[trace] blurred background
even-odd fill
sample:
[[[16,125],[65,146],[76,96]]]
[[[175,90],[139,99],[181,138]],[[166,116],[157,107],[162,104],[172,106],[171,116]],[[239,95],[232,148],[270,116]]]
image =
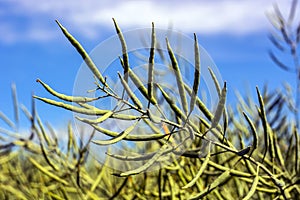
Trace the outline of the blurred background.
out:
[[[184,33],[192,37],[193,32],[198,35],[199,44],[207,50],[218,68],[223,78],[228,84],[229,104],[234,103],[235,89],[243,95],[249,92],[254,94],[256,84],[262,89],[265,83],[272,89],[281,87],[283,82],[287,81],[294,87],[294,75],[276,67],[268,55],[268,50],[272,48],[268,35],[272,29],[266,15],[272,15],[274,2],[278,4],[283,14],[289,13],[292,0],[240,0],[160,1],[156,0],[150,1],[139,0],[121,1],[101,1],[93,0],[81,1],[9,0],[0,0],[0,56],[1,60],[0,85],[0,110],[12,119],[13,115],[13,106],[11,98],[11,84],[15,83],[20,104],[30,107],[31,96],[32,92],[40,96],[51,97],[35,80],[39,78],[60,92],[72,95],[74,81],[77,71],[82,63],[80,56],[63,35],[54,20],[57,19],[78,39],[88,52],[92,51],[98,44],[115,34],[112,17],[114,17],[123,31],[139,28],[149,28],[154,21],[157,28],[170,28]],[[38,112],[42,119],[49,122],[56,127],[65,126],[66,122],[72,118],[72,113],[40,102],[37,102]]]

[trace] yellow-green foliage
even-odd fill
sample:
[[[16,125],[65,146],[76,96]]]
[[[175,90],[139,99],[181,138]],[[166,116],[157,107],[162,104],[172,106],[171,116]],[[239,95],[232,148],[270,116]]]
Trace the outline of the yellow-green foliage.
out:
[[[78,42],[61,24],[57,22],[64,34],[84,59],[90,69],[98,79],[97,88],[107,96],[92,98],[67,96],[57,92],[41,80],[37,81],[59,101],[33,96],[31,113],[23,106],[23,111],[32,124],[27,135],[19,134],[13,122],[0,112],[0,117],[12,130],[1,128],[0,145],[0,199],[203,199],[296,199],[300,196],[299,161],[299,138],[298,130],[293,121],[288,120],[290,104],[287,100],[286,94],[257,90],[257,98],[248,97],[247,103],[242,97],[234,109],[226,105],[227,86],[225,82],[222,90],[212,70],[209,70],[219,94],[219,101],[215,112],[210,111],[197,95],[200,78],[200,59],[196,36],[194,49],[196,68],[193,87],[184,82],[181,72],[168,40],[166,44],[169,55],[169,63],[176,79],[180,102],[174,100],[163,85],[155,82],[154,54],[155,40],[154,24],[152,31],[152,41],[149,58],[149,84],[147,90],[141,83],[138,76],[130,69],[125,40],[115,20],[113,20],[121,41],[123,58],[121,62],[124,69],[124,75],[118,74],[124,89],[129,98],[125,99],[125,93],[117,94],[105,80],[89,56]],[[66,127],[66,133],[68,140],[59,141],[51,127],[45,128],[35,109],[34,101],[35,99],[79,114],[97,116],[94,120],[83,117],[76,118],[92,127],[94,131],[84,144],[74,136],[71,124]],[[101,164],[97,160],[90,156],[88,151],[89,145],[109,145],[124,140],[135,142],[147,141],[146,154],[132,156],[107,152],[105,163]],[[103,122],[111,119],[133,121],[131,126],[119,133],[102,127]],[[114,110],[106,110],[92,106],[87,102],[96,101],[101,98],[113,98],[118,102]],[[142,161],[143,165],[137,168],[121,172],[107,167],[120,160],[126,168],[133,161]],[[132,134],[140,122],[144,123],[152,134]],[[19,108],[14,87],[13,88],[16,124],[18,122]],[[102,134],[110,136],[112,140],[93,140],[94,134]],[[129,86],[130,81],[138,87],[141,95],[136,95]],[[146,171],[155,164],[161,164],[157,171]],[[123,108],[134,111],[133,114],[122,114]],[[167,103],[160,105],[157,101],[159,96]],[[201,151],[206,143],[208,148],[206,155]],[[193,109],[202,114],[198,116],[192,114]],[[150,111],[150,106],[156,107],[157,112]],[[63,102],[72,102],[74,105]]]

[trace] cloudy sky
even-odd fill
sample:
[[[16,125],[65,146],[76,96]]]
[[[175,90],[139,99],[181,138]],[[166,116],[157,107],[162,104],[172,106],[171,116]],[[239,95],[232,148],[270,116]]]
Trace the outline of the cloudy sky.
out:
[[[0,85],[0,109],[13,119],[11,100],[10,84],[14,82],[17,86],[18,96],[21,103],[29,107],[30,97],[32,92],[41,96],[47,96],[47,94],[34,80],[40,78],[60,91],[68,94],[72,93],[74,81],[79,67],[82,61],[77,53],[64,37],[56,24],[54,20],[57,19],[81,42],[88,52],[92,50],[100,43],[115,34],[112,19],[114,17],[124,32],[137,28],[149,28],[152,21],[160,28],[171,28],[182,32],[190,36],[195,32],[199,38],[199,42],[211,56],[223,77],[228,83],[232,96],[236,88],[243,92],[247,85],[254,89],[257,84],[261,89],[264,83],[269,83],[272,88],[279,87],[284,80],[291,81],[292,85],[293,76],[276,67],[268,57],[267,52],[271,45],[266,36],[271,29],[265,13],[272,13],[272,5],[277,2],[284,15],[288,13],[291,0],[235,0],[161,1],[155,0],[151,1],[141,0],[118,1],[78,0],[51,1],[47,0],[0,0],[0,54],[1,62]],[[53,123],[65,122],[71,115],[67,112],[61,112],[59,108],[54,109],[38,102],[38,109],[42,117]]]

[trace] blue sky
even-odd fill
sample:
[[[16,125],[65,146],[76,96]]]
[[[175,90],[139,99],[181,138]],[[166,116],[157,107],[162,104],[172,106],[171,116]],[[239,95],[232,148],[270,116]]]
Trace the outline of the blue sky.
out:
[[[136,28],[149,28],[152,21],[156,23],[156,27],[165,28],[172,26],[174,30],[178,30],[192,37],[192,33],[197,32],[199,42],[209,53],[219,69],[224,80],[228,81],[230,99],[234,94],[234,90],[239,89],[243,95],[247,85],[254,91],[257,84],[261,89],[266,82],[273,88],[280,87],[283,82],[287,81],[293,84],[294,77],[275,66],[269,58],[267,52],[271,45],[266,36],[271,28],[266,17],[266,12],[272,11],[273,0],[246,0],[242,1],[236,0],[165,1],[138,1],[134,0],[126,1],[103,1],[91,0],[74,2],[70,0],[61,1],[29,0],[0,0],[0,54],[1,62],[0,85],[0,110],[13,119],[10,85],[14,82],[17,86],[19,102],[30,108],[30,97],[32,92],[40,96],[51,97],[34,81],[39,78],[61,92],[72,94],[74,79],[82,62],[81,58],[64,37],[54,21],[56,18],[81,42],[88,52],[92,50],[100,43],[115,34],[111,18],[114,17],[124,32]],[[38,110],[43,120],[58,125],[65,124],[72,116],[70,112],[37,102]],[[277,2],[283,13],[287,13],[291,0],[278,0]]]

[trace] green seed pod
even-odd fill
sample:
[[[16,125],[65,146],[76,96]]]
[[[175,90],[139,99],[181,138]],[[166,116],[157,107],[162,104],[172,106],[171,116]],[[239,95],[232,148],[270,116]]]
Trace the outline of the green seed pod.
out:
[[[247,200],[251,199],[251,198],[255,192],[259,181],[259,165],[257,165],[257,169],[256,174],[251,187],[248,193],[243,199],[243,200]]]
[[[150,104],[150,99],[154,98],[153,92],[154,88],[153,82],[154,80],[154,58],[155,54],[156,38],[155,32],[154,23],[152,23],[152,28],[151,41],[151,45],[149,58],[148,71],[148,93],[149,97],[148,98]]]
[[[190,198],[190,200],[192,200],[201,199],[212,191],[219,186],[223,184],[231,178],[231,170],[227,170],[224,172],[211,183],[207,188],[206,186],[206,189],[199,194]]]
[[[184,83],[182,79],[182,77],[178,64],[177,60],[169,43],[167,37],[166,39],[167,47],[170,59],[171,59],[172,67],[173,68],[177,83],[178,89],[179,94],[181,99],[181,103],[185,114],[189,113],[188,112],[188,106],[185,93],[184,87]]]
[[[224,86],[221,93],[221,96],[218,103],[216,111],[212,120],[212,121],[210,129],[214,129],[213,128],[217,127],[218,124],[220,120],[223,113],[225,107],[226,97],[227,91],[226,82],[224,82]]]
[[[48,177],[52,178],[57,181],[65,185],[69,185],[67,181],[64,180],[52,173],[46,168],[41,165],[36,161],[33,158],[29,157],[29,161],[39,170],[44,174],[47,176],[50,176]]]
[[[186,185],[183,187],[182,188],[182,189],[186,189],[192,187],[201,176],[206,168],[207,168],[208,163],[210,159],[211,153],[211,142],[209,142],[208,153],[205,158],[205,159],[200,168],[198,172],[194,178]]]
[[[104,86],[109,87],[106,82],[102,75],[92,60],[88,54],[78,41],[68,32],[66,28],[61,25],[57,19],[56,22],[62,31],[63,33],[67,38],[70,42],[76,49],[83,59],[89,68],[96,77]]]
[[[128,134],[132,132],[132,131],[138,123],[139,121],[138,119],[134,124],[130,126],[117,136],[110,140],[104,140],[106,141],[100,140],[92,140],[93,143],[99,145],[109,145],[114,144],[122,140],[127,136],[128,136]]]
[[[99,99],[99,97],[92,98],[88,97],[82,97],[70,96],[59,93],[54,90],[48,85],[43,82],[39,79],[37,79],[36,82],[40,83],[49,93],[57,97],[62,100],[72,102],[85,102],[83,103],[94,101]]]
[[[128,95],[132,100],[134,103],[138,108],[138,109],[142,109],[143,106],[141,102],[140,101],[132,91],[127,83],[120,74],[118,71],[118,75],[120,79],[122,84]]]
[[[98,124],[103,122],[109,118],[115,113],[111,111],[108,111],[107,113],[100,117],[96,119],[91,119],[81,118],[76,116],[76,120],[77,119],[85,123],[92,124]]]
[[[194,45],[195,63],[194,81],[193,84],[193,92],[191,93],[190,106],[190,114],[193,111],[196,100],[196,98],[198,94],[198,90],[200,82],[200,56],[198,44],[197,37],[195,33],[194,34]]]
[[[263,159],[264,160],[266,154],[269,148],[269,135],[268,130],[269,132],[268,125],[268,124],[266,116],[264,104],[263,99],[259,91],[258,87],[256,87],[257,94],[260,106],[260,109],[258,111],[260,115],[261,118],[264,131],[264,138],[265,146],[265,150],[264,154]]]
[[[177,116],[180,118],[185,116],[182,112],[176,105],[175,103],[170,97],[159,84],[156,84],[157,88],[158,87],[162,94],[165,99],[173,111],[176,115]]]
[[[163,134],[146,134],[142,135],[128,135],[122,139],[132,141],[143,141],[158,140],[163,138],[169,135]],[[118,137],[119,133],[106,129],[103,128],[94,124],[90,124],[94,129],[107,135],[108,136],[114,137]]]
[[[120,28],[116,22],[114,18],[112,18],[113,20],[113,22],[115,26],[116,31],[118,35],[122,48],[123,61],[124,67],[124,79],[126,83],[128,83],[129,71],[129,61],[127,51],[127,47],[124,37]]]
[[[154,156],[143,165],[140,167],[136,169],[126,172],[120,174],[120,176],[128,176],[138,174],[145,171],[146,170],[150,167],[157,161],[160,156],[164,154],[164,152],[170,150],[166,147],[168,147],[168,145],[166,142],[160,149],[158,152],[156,152]]]
[[[250,154],[250,157],[254,151],[258,146],[258,136],[255,128],[254,125],[250,119],[247,115],[247,114],[243,112],[243,114],[250,127],[253,137],[252,150]]]

